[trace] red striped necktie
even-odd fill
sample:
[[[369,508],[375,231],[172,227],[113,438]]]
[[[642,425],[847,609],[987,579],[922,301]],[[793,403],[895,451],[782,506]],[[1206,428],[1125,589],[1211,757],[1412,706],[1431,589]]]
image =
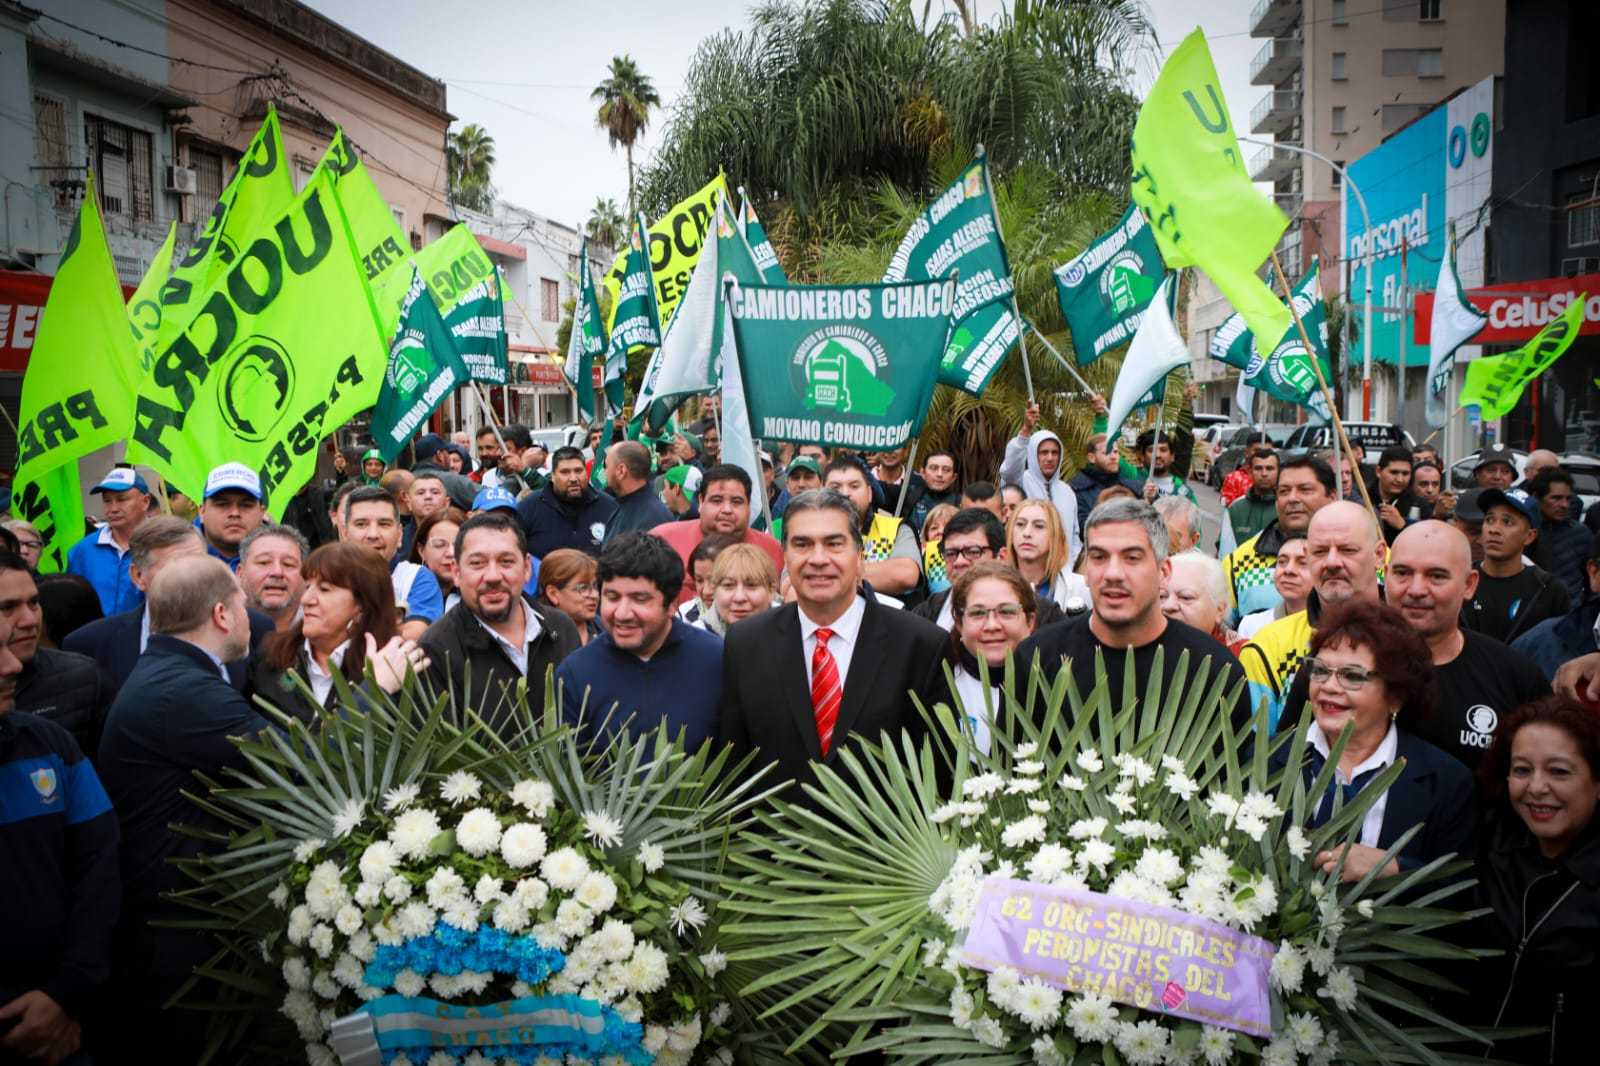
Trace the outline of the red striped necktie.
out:
[[[815,631],[816,644],[811,663],[811,700],[823,758],[829,754],[833,734],[842,700],[842,686],[836,661],[826,644],[835,634],[830,628],[820,628]]]

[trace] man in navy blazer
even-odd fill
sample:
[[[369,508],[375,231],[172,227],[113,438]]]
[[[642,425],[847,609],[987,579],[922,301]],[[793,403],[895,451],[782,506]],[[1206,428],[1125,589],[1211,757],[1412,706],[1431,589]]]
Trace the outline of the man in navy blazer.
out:
[[[898,742],[902,730],[919,739],[926,727],[909,694],[927,695],[942,676],[942,652],[947,636],[942,628],[909,612],[885,607],[863,588],[862,533],[851,503],[835,492],[824,490],[803,493],[791,500],[783,515],[785,564],[797,601],[753,616],[731,626],[726,634],[719,740],[736,746],[735,757],[758,748],[757,766],[774,763],[777,771],[761,781],[764,788],[792,780],[784,798],[809,805],[801,786],[816,783],[816,764],[839,766],[839,753],[855,735],[876,743],[885,732]]]
[[[109,680],[113,694],[120,690],[149,642],[150,617],[148,604],[136,609],[98,620],[70,633],[63,643],[63,650],[88,655],[96,661]],[[143,593],[168,561],[182,556],[207,554],[205,544],[197,530],[189,523],[172,515],[157,515],[143,520],[130,536],[130,578]],[[249,611],[251,651],[274,630],[272,618],[253,610]],[[243,688],[246,660],[242,657],[228,664],[228,675],[235,688]]]

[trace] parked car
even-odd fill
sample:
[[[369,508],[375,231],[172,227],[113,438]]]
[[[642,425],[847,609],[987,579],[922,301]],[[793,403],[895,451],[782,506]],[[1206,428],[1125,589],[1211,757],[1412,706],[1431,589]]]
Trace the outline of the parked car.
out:
[[[1215,422],[1202,426],[1197,425],[1194,431],[1196,443],[1191,471],[1191,479],[1211,483],[1216,460],[1222,449],[1222,442],[1230,438],[1241,427],[1236,424],[1225,422]],[[1196,416],[1211,418],[1220,416]]]
[[[1347,421],[1343,423],[1347,438],[1353,443],[1360,443],[1364,450],[1364,467],[1375,468],[1380,454],[1384,448],[1402,444],[1409,448],[1416,446],[1411,434],[1392,424],[1375,422]],[[1332,450],[1334,432],[1331,423],[1308,424],[1296,426],[1284,445],[1285,457],[1292,457],[1311,452]]]
[[[1478,462],[1478,453],[1475,452],[1449,465],[1448,485],[1451,491],[1459,492],[1477,487],[1473,472]],[[1516,475],[1513,483],[1520,481],[1527,462],[1527,452],[1515,449],[1508,449],[1506,454],[1515,467]]]
[[[1575,516],[1581,519],[1583,514],[1591,506],[1600,501],[1600,456],[1582,452],[1566,452],[1560,456],[1562,468],[1572,474],[1575,482],[1575,492],[1580,501]]]
[[[1249,425],[1239,427],[1221,442],[1222,447],[1212,467],[1208,481],[1214,488],[1220,488],[1223,479],[1237,467],[1243,457],[1247,441],[1258,429],[1266,433],[1276,449],[1282,450],[1296,429],[1300,428],[1293,424],[1268,423],[1260,427]]]

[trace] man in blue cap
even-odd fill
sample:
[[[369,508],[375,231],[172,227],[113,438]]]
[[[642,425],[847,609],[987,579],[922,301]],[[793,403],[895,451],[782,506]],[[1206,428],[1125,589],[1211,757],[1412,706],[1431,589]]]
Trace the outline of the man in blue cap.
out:
[[[509,490],[498,486],[480,490],[475,497],[468,519],[494,511],[507,511],[515,518],[517,514],[517,497]],[[530,597],[537,597],[540,567],[540,559],[529,554],[530,574],[523,588],[523,592]],[[455,605],[452,601],[446,604],[446,610]]]
[[[90,492],[101,496],[104,521],[95,532],[86,536],[71,548],[68,555],[68,571],[88,579],[100,599],[102,611],[107,616],[141,607],[145,596],[133,583],[129,575],[129,536],[149,512],[151,503],[147,482],[128,464],[117,464]]]
[[[266,516],[263,493],[257,471],[241,463],[229,462],[214,468],[208,475],[197,525],[201,528],[209,554],[224,561],[233,571],[238,569],[240,545],[245,537],[262,523]]]

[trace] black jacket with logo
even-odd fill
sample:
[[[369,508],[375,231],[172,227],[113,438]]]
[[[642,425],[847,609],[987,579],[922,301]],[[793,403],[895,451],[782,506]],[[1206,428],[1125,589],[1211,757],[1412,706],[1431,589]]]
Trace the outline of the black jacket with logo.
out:
[[[570,503],[557,496],[552,485],[548,484],[538,492],[523,497],[516,508],[523,529],[528,553],[539,559],[559,548],[572,548],[597,556],[617,505],[616,499],[585,484],[578,502]]]
[[[72,734],[82,752],[92,760],[96,754],[105,717],[116,694],[111,684],[94,659],[85,655],[40,646],[18,677],[14,708],[57,723]]]

